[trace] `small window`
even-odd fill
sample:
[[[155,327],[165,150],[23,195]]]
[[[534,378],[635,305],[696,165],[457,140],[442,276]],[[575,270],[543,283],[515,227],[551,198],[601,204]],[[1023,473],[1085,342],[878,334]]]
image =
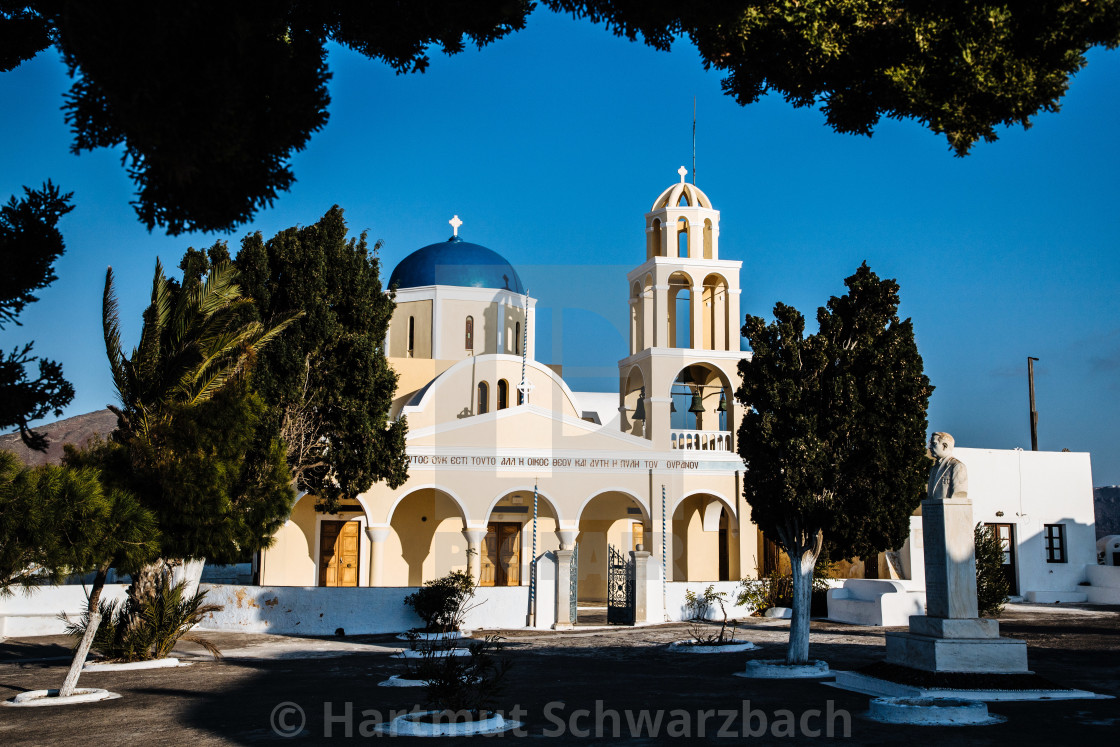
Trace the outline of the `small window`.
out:
[[[521,355],[521,325],[519,321],[515,325],[514,350],[514,355]]]
[[[517,392],[517,405],[524,405],[524,392],[519,385]]]
[[[489,409],[488,404],[488,384],[485,382],[480,382],[477,387],[478,395],[478,401],[477,414],[483,414],[487,413]]]
[[[1048,524],[1044,526],[1045,532],[1044,531],[1046,554],[1047,563],[1066,563],[1067,559],[1065,547],[1064,524]]]
[[[410,316],[408,322],[408,334],[407,357],[413,357],[414,353],[415,329],[415,321],[413,316]]]
[[[497,385],[497,409],[500,410],[508,408],[508,382],[502,378]]]
[[[474,328],[473,316],[467,316],[465,323],[465,350],[473,350]]]

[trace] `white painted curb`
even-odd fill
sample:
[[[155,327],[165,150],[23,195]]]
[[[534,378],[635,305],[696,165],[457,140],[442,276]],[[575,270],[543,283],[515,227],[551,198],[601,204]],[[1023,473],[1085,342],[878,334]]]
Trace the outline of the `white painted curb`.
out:
[[[413,720],[438,711],[425,711],[399,716],[388,723],[376,725],[375,729],[378,733],[395,736],[442,737],[469,736],[501,733],[520,727],[522,722],[506,720],[499,713],[480,721],[460,723],[430,723]]]
[[[31,707],[72,705],[121,698],[119,694],[98,688],[76,688],[73,695],[65,697],[58,697],[58,690],[37,690],[20,693],[10,700],[3,701],[3,705],[13,707]]]
[[[804,665],[789,665],[783,660],[756,660],[747,661],[745,671],[735,673],[736,676],[755,679],[817,679],[832,676],[826,661],[817,660]]]
[[[189,666],[190,662],[182,662],[177,658],[172,657],[161,659],[132,662],[88,662],[83,666],[83,671],[88,672],[121,671],[154,669]]]
[[[757,649],[757,644],[747,641],[718,645],[706,645],[698,644],[694,638],[672,642],[669,646],[670,651],[699,654],[734,653]]]
[[[947,698],[904,698],[878,697],[871,700],[867,717],[872,720],[882,723],[939,726],[968,726],[997,724],[1007,720],[1002,717],[990,715],[986,704],[982,702]]]

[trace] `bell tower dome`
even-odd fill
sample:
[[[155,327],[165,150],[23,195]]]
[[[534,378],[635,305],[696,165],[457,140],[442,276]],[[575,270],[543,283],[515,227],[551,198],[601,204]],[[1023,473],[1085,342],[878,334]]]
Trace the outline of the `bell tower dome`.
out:
[[[630,354],[620,362],[620,424],[624,431],[649,438],[663,448],[732,450],[732,435],[741,416],[733,397],[740,351],[740,262],[719,259],[719,214],[705,193],[685,180],[688,171],[682,166],[678,171],[681,180],[662,191],[645,216],[646,260],[627,275],[630,311]]]
[[[646,213],[647,258],[658,257],[694,259],[718,259],[719,211],[715,210],[706,194],[694,185],[685,181],[687,170],[682,166],[678,171],[681,181],[664,190],[654,202],[650,212]]]

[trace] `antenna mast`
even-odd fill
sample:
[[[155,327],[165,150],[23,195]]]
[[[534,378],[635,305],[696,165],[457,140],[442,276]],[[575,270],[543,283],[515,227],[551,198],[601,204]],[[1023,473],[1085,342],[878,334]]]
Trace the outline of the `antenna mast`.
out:
[[[692,168],[693,184],[695,187],[696,181],[696,98],[694,95],[694,105],[692,129]]]

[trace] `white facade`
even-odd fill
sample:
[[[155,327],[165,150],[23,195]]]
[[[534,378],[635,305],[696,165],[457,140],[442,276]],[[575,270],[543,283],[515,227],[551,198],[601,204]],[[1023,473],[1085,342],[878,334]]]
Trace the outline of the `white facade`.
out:
[[[1097,564],[1091,465],[1089,453],[981,449],[957,447],[952,455],[967,465],[974,523],[1004,525],[1009,531],[1010,539],[1005,561],[1011,567],[1012,595],[1039,602],[1086,601],[1087,597],[1082,582],[1088,581],[1087,568]],[[911,536],[902,551],[902,566],[915,581],[925,579],[920,515],[911,520]]]

